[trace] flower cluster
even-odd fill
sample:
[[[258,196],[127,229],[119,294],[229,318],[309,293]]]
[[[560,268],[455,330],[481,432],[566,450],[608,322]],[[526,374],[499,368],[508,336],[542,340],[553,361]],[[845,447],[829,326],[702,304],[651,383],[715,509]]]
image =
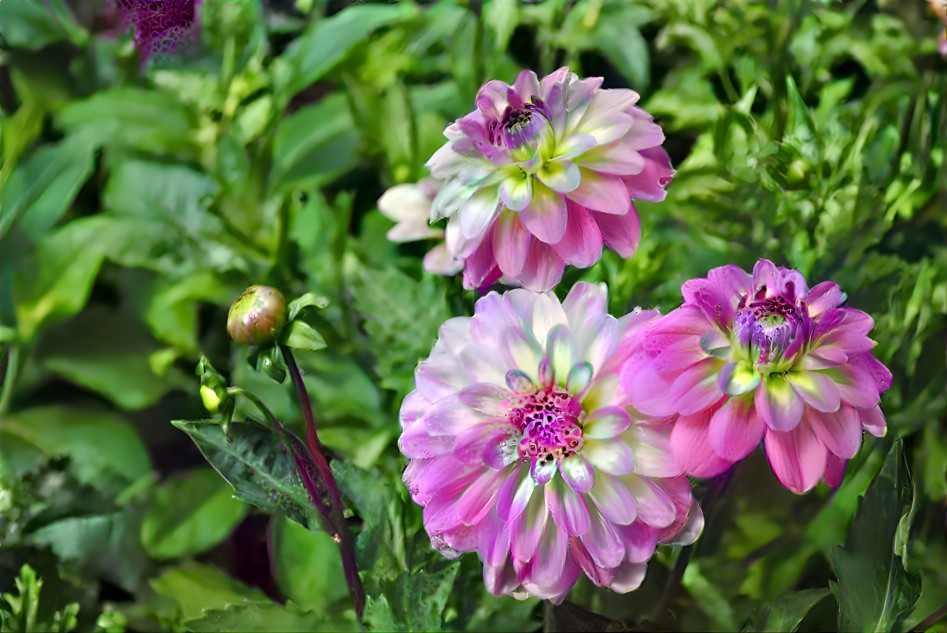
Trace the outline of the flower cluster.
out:
[[[202,0],[113,0],[113,4],[122,17],[122,27],[133,26],[135,44],[140,53],[143,65],[150,58],[156,55],[173,54],[186,42],[194,38],[198,32],[197,8]]]
[[[403,477],[413,499],[424,508],[424,523],[435,547],[450,557],[462,552],[477,552],[483,560],[485,585],[494,594],[533,595],[560,601],[583,572],[596,584],[624,593],[638,587],[657,543],[694,541],[702,526],[702,515],[692,498],[690,485],[670,456],[668,429],[658,421],[638,418],[628,407],[618,386],[618,369],[635,348],[641,330],[658,314],[640,311],[617,320],[605,312],[605,288],[578,283],[561,305],[554,295],[515,289],[502,295],[492,292],[478,301],[474,317],[458,317],[445,322],[431,356],[416,369],[416,390],[406,397],[400,413],[404,431],[398,445],[410,461]]]
[[[661,201],[672,174],[660,128],[635,104],[639,96],[630,90],[601,90],[601,79],[580,79],[564,68],[539,81],[532,72],[522,72],[512,86],[491,80],[478,92],[477,109],[446,128],[447,142],[428,163],[433,179],[392,188],[379,200],[379,208],[398,224],[388,233],[391,240],[444,239],[425,259],[426,269],[450,275],[463,269],[465,287],[481,289],[498,280],[525,288],[485,295],[476,303],[474,315],[444,322],[431,355],[415,369],[415,388],[402,402],[400,448],[409,461],[403,477],[413,499],[423,507],[424,524],[434,547],[449,557],[475,551],[483,561],[485,585],[492,594],[532,595],[560,602],[583,572],[594,584],[625,593],[639,586],[657,543],[693,543],[704,521],[687,478],[719,475],[762,444],[777,479],[795,494],[811,490],[820,480],[837,487],[865,432],[881,437],[886,431],[879,397],[891,384],[891,373],[872,355],[871,317],[842,304],[846,297],[834,282],[809,287],[802,274],[760,259],[751,275],[735,265],[724,266],[683,284],[683,305],[666,315],[638,309],[618,319],[606,313],[606,288],[579,282],[562,303],[549,291],[560,279],[566,264],[588,268],[600,258],[603,244],[630,258],[639,242],[638,216],[631,199]],[[449,218],[444,233],[424,223]]]

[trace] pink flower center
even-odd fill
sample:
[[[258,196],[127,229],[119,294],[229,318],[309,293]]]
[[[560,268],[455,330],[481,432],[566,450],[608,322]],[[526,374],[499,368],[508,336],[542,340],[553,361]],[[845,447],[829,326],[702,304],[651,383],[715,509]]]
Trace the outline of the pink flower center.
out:
[[[547,118],[544,106],[539,98],[534,98],[534,102],[525,103],[522,107],[507,105],[499,121],[492,121],[489,126],[489,135],[491,143],[497,146],[504,146],[511,150],[516,149],[527,144],[537,136],[546,123]]]
[[[557,385],[553,385],[530,393],[517,393],[514,397],[507,419],[523,434],[516,451],[520,459],[544,461],[549,462],[562,459],[577,452],[583,445],[582,431],[577,420],[583,411],[578,401]]]
[[[765,287],[757,293],[755,299],[747,304],[746,295],[741,299],[735,319],[735,330],[741,344],[758,349],[758,356],[754,360],[758,365],[778,360],[804,329],[805,305],[799,306],[780,295],[765,298]]]

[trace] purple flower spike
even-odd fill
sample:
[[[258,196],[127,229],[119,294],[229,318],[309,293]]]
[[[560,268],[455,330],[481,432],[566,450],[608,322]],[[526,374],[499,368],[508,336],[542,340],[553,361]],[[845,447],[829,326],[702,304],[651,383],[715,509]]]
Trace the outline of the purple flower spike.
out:
[[[553,293],[539,294],[523,289],[485,295],[477,302],[473,318],[458,317],[443,323],[433,353],[416,368],[416,389],[402,402],[400,449],[410,460],[403,477],[414,501],[423,507],[424,524],[434,547],[449,558],[476,551],[483,562],[485,587],[494,595],[535,596],[560,602],[583,572],[594,583],[623,593],[635,589],[642,581],[647,563],[658,543],[692,543],[702,529],[703,518],[692,497],[690,484],[669,453],[669,430],[663,420],[645,419],[629,407],[618,382],[618,369],[636,347],[640,333],[657,312],[636,312],[618,320],[606,313],[605,287],[579,282],[561,304]]]
[[[839,485],[845,464],[859,449],[863,430],[880,437],[885,434],[885,420],[879,406],[880,394],[891,386],[891,372],[870,353],[875,343],[867,336],[874,323],[866,313],[840,305],[846,297],[834,282],[822,282],[810,290],[800,272],[777,267],[769,260],[759,260],[751,275],[732,265],[710,270],[708,277],[687,281],[683,287],[684,305],[649,325],[638,352],[621,369],[621,383],[637,410],[652,416],[678,416],[671,434],[671,451],[686,473],[701,477],[714,476],[748,455],[763,439],[768,459],[779,481],[796,494],[812,489],[823,477],[830,486]]]
[[[125,29],[133,25],[135,44],[141,55],[143,65],[152,56],[165,54],[169,55],[179,52],[179,47],[184,43],[195,38],[198,33],[198,20],[197,7],[202,0],[113,0],[113,4],[122,16],[122,25]]]
[[[427,163],[433,177],[444,183],[433,203],[431,222],[447,216],[446,241],[449,257],[463,263],[466,288],[483,288],[500,279],[540,292],[557,285],[567,264],[586,269],[601,258],[603,244],[627,258],[636,251],[640,235],[639,218],[632,200],[661,201],[673,174],[667,153],[661,148],[665,134],[648,113],[635,105],[640,95],[629,89],[601,89],[602,78],[581,79],[563,67],[540,81],[532,71],[522,71],[512,86],[493,79],[481,88],[476,99],[476,110],[451,124],[444,133],[448,141]]]

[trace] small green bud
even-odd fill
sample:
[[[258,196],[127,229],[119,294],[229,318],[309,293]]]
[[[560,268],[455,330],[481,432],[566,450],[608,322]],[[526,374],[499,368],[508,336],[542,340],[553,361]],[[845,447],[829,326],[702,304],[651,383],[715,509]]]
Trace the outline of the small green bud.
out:
[[[210,413],[215,413],[218,411],[220,404],[220,399],[215,390],[205,384],[200,387],[200,396],[205,407]]]
[[[277,290],[269,286],[255,285],[250,287],[239,297],[234,302],[229,310],[227,328],[232,339],[239,343],[250,345],[261,345],[275,341],[287,319],[287,308],[284,296]]]

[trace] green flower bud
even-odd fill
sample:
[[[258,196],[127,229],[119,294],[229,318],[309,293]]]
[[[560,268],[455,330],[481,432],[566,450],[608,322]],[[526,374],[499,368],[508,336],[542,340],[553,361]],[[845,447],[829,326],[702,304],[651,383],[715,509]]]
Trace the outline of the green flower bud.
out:
[[[261,345],[274,342],[287,320],[287,307],[284,296],[277,290],[269,286],[255,285],[250,287],[239,297],[234,302],[229,310],[227,328],[232,339],[239,343],[250,345]]]
[[[206,409],[211,413],[215,413],[218,411],[220,403],[220,399],[215,390],[205,385],[200,386],[200,396]]]

